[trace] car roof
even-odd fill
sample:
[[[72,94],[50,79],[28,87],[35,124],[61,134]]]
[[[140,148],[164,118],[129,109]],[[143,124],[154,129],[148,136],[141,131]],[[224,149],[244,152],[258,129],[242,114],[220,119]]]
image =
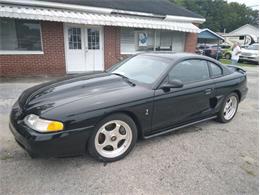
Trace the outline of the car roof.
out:
[[[163,58],[172,60],[177,61],[183,59],[200,59],[209,60],[211,61],[215,59],[209,58],[209,57],[196,54],[185,52],[176,53],[170,52],[160,52],[162,53],[158,52],[149,52],[147,53],[142,53],[137,55],[141,56],[139,55],[144,56],[150,56]]]
[[[175,66],[175,65],[184,60],[191,60],[195,59],[202,60],[206,60],[218,65],[222,67],[222,69],[228,71],[226,66],[225,66],[220,62],[213,58],[202,55],[200,55],[192,53],[184,52],[179,53],[167,52],[169,53],[161,52],[162,53],[154,52],[150,52],[146,53],[142,53],[137,55],[140,56],[151,56],[155,57],[162,58],[171,62],[171,64]]]

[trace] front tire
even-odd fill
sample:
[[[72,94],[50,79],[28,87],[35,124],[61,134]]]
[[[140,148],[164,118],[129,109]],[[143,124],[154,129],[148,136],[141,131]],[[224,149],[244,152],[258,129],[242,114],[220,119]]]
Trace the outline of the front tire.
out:
[[[119,160],[125,157],[134,147],[137,140],[137,129],[136,125],[132,119],[128,116],[124,114],[114,114],[108,117],[107,117],[100,122],[95,130],[91,136],[88,145],[88,150],[91,156],[92,156],[98,160],[105,162],[111,162]]]
[[[226,59],[230,60],[231,58],[231,54],[230,53],[226,53],[225,56]]]
[[[237,111],[239,102],[239,98],[237,94],[235,93],[231,93],[226,97],[224,101],[221,109],[219,113],[218,112],[218,117],[217,119],[219,122],[226,123],[231,121],[234,117]]]

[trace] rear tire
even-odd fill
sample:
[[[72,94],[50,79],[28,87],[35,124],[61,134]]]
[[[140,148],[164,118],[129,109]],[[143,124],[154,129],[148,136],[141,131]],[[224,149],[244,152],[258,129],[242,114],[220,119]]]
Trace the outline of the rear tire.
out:
[[[88,143],[88,150],[91,156],[98,160],[105,162],[111,162],[119,160],[125,157],[134,147],[137,140],[137,129],[136,125],[132,119],[128,116],[124,114],[114,114],[107,117],[100,122],[99,123],[94,131],[91,136]]]
[[[237,94],[235,93],[230,93],[225,99],[222,105],[220,112],[219,111],[217,120],[222,123],[226,123],[231,121],[233,119],[236,114],[238,107],[239,102],[239,98]]]

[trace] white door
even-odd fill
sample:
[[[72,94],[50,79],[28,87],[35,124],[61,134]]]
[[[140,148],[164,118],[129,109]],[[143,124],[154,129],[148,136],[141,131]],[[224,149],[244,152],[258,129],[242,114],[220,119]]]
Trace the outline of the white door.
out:
[[[84,36],[83,32],[84,32],[81,26],[67,26],[65,29],[65,33],[66,57],[66,63],[67,73],[82,72],[86,71],[85,50],[83,43]]]
[[[86,43],[87,47],[86,58],[88,66],[87,65],[87,70],[96,70],[94,71],[100,70],[104,70],[104,60],[103,53],[104,55],[103,46],[103,29],[100,27],[93,27],[89,28],[89,27],[85,29],[85,33],[87,36]]]
[[[65,29],[65,33],[66,63],[66,69],[67,73],[77,73],[89,71],[104,70],[104,61],[103,38],[103,31],[102,27],[91,27],[72,25],[66,25],[64,29]]]

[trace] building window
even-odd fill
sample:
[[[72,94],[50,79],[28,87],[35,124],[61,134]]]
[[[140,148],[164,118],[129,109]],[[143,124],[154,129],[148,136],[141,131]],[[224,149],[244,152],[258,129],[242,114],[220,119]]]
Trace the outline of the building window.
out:
[[[152,30],[144,30],[138,31],[139,30],[135,31],[136,35],[135,38],[136,36],[135,40],[136,44],[135,43],[136,47],[136,51],[153,51],[154,49],[154,31]]]
[[[121,53],[125,54],[134,53],[136,52],[135,43],[136,45],[135,40],[135,32],[134,28],[121,28],[121,34],[120,38],[121,48],[120,46]]]
[[[96,50],[100,49],[100,43],[99,30],[93,29],[88,29],[88,49],[95,50]]]
[[[42,51],[41,34],[41,29],[40,22],[38,21],[26,20],[22,20],[6,18],[0,18],[0,52],[5,51],[29,51],[27,52],[36,51]]]
[[[81,28],[77,28],[73,27],[74,28],[70,28],[68,29],[69,49],[73,49],[73,50],[77,49],[81,49],[82,48],[81,43]]]
[[[163,30],[142,29],[126,28],[121,28],[121,53],[124,54],[132,54],[144,51],[167,51],[182,52],[184,49],[185,37],[185,33],[175,31]]]
[[[156,47],[156,51],[172,51],[173,35],[172,31],[157,31],[156,41],[157,40],[155,47]]]

